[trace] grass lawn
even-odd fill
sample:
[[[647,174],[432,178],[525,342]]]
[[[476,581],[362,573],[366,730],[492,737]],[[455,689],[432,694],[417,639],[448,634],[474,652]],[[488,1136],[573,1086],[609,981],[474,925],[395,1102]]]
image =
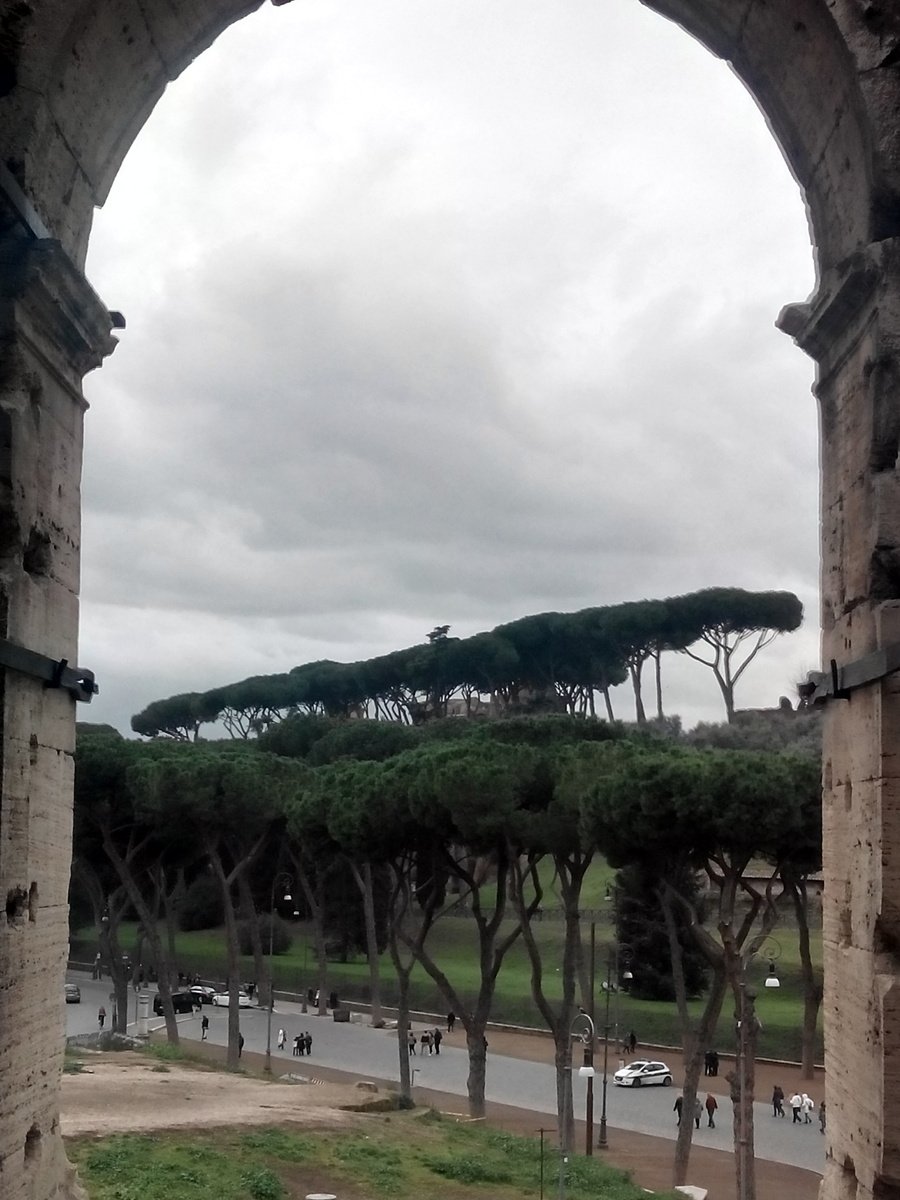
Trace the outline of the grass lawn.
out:
[[[755,964],[751,981],[758,988],[757,1011],[762,1027],[759,1039],[760,1056],[799,1060],[802,994],[796,929],[788,926],[775,932],[780,951],[776,967],[782,986],[776,990],[763,987],[768,963],[760,957]],[[438,922],[429,941],[430,951],[460,993],[471,997],[478,991],[479,975],[471,920],[447,916]],[[498,978],[492,1020],[539,1027],[543,1024],[531,997],[531,967],[521,938],[508,953]],[[623,1033],[633,1028],[640,1042],[667,1045],[681,1044],[674,1004],[636,1000],[623,992],[611,996],[609,1021]],[[596,920],[597,1025],[606,1024],[605,994],[600,985],[605,973],[606,948],[613,940],[611,906],[605,902],[606,889],[615,873],[602,862],[591,870],[586,880],[582,909],[586,925]],[[287,952],[274,958],[275,986],[300,993],[315,984],[315,960],[310,928],[299,920],[293,924],[293,944]],[[179,965],[188,971],[219,982],[225,978],[224,936],[220,929],[179,934]],[[535,926],[545,965],[544,987],[551,998],[559,997],[559,969],[564,928],[562,921],[546,919]],[[362,956],[348,963],[329,963],[329,984],[343,999],[366,1001],[369,997],[369,967]],[[416,967],[412,975],[411,1007],[440,1014],[447,1010],[447,1002],[422,969]],[[719,1049],[731,1048],[734,1044],[732,1003],[726,999],[717,1035]],[[92,962],[97,949],[92,930],[73,942],[73,957]],[[388,954],[382,956],[382,989],[385,1003],[392,1003],[394,974]],[[125,925],[120,936],[124,949],[133,950],[137,926]],[[547,893],[544,908],[551,911],[557,906],[549,873],[543,878]],[[251,957],[242,960],[242,978],[249,981],[256,974]],[[812,933],[814,961],[821,963],[821,932]]]
[[[143,1135],[122,1135],[100,1140],[72,1139],[66,1147],[92,1200],[167,1200],[188,1195],[193,1200],[292,1200],[318,1190],[335,1192],[344,1200],[385,1197],[394,1200],[506,1200],[539,1195],[541,1165],[539,1141],[468,1124],[459,1124],[432,1113],[365,1117],[365,1126],[353,1132],[303,1131],[279,1128]],[[567,1166],[566,1194],[570,1200],[637,1200],[645,1194],[622,1173],[597,1160],[572,1155]],[[559,1160],[550,1148],[545,1153],[545,1195],[554,1193]]]

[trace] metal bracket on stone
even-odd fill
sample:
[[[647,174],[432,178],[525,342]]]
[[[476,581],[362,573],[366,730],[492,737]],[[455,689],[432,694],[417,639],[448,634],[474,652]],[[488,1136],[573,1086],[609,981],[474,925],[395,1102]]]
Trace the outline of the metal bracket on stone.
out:
[[[5,639],[0,639],[0,666],[26,674],[43,681],[46,687],[57,688],[68,691],[75,700],[87,703],[100,691],[90,670],[70,667],[66,659],[56,660]]]
[[[900,670],[900,643],[892,643],[853,662],[840,666],[832,658],[827,672],[809,672],[806,683],[798,689],[808,704],[820,704],[832,699],[849,699],[852,692],[859,688],[878,681]]]

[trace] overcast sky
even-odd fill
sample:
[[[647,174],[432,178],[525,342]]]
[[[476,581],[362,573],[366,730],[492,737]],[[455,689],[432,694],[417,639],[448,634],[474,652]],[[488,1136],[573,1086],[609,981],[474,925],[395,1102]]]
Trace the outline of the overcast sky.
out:
[[[301,0],[277,9],[268,6],[232,28],[171,86],[135,143],[95,224],[87,273],[106,302],[129,320],[113,358],[87,381],[81,663],[95,670],[102,693],[80,717],[121,727],[151,700],[325,658],[353,661],[421,641],[437,623],[461,637],[530,613],[670,595],[714,585],[797,591],[807,610],[803,629],[767,650],[737,693],[739,706],[772,704],[818,661],[817,437],[811,363],[773,324],[780,307],[810,293],[815,277],[802,198],[753,100],[725,64],[634,0],[340,0]],[[712,675],[681,657],[666,664],[667,706],[690,723],[724,716]],[[616,715],[632,715],[624,694]]]

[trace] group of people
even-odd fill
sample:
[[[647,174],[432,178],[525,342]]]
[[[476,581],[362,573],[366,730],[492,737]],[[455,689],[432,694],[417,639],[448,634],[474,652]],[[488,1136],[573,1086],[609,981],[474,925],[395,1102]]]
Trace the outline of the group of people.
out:
[[[295,1035],[292,1042],[292,1055],[296,1057],[308,1056],[311,1055],[312,1037],[308,1030],[305,1032]],[[278,1028],[277,1045],[279,1050],[284,1050],[289,1039],[287,1034],[284,1028]]]
[[[421,1047],[422,1056],[426,1053],[439,1055],[443,1036],[441,1029],[436,1028],[424,1030],[421,1034],[418,1043]],[[415,1032],[410,1028],[408,1035],[408,1046],[410,1055],[417,1055],[417,1038]],[[448,1020],[448,1029],[452,1027]]]
[[[704,1060],[704,1074],[707,1076],[718,1076],[719,1070],[719,1056],[717,1051],[710,1050],[705,1053]]]
[[[718,1103],[715,1096],[711,1093],[707,1093],[706,1099],[703,1103],[698,1095],[695,1100],[693,1118],[699,1130],[703,1114],[705,1108],[708,1120],[708,1128],[715,1128],[715,1114],[718,1108]],[[684,1103],[683,1096],[677,1096],[672,1110],[676,1113],[677,1125],[680,1126],[684,1115]]]
[[[801,1124],[808,1125],[813,1123],[812,1113],[817,1110],[814,1100],[805,1092],[795,1091],[790,1098],[789,1102],[792,1112],[792,1124]],[[786,1114],[784,1106],[785,1100],[784,1090],[779,1085],[775,1085],[772,1097],[773,1117],[785,1118]],[[824,1098],[818,1106],[817,1114],[821,1133],[825,1134],[826,1124],[826,1106]]]

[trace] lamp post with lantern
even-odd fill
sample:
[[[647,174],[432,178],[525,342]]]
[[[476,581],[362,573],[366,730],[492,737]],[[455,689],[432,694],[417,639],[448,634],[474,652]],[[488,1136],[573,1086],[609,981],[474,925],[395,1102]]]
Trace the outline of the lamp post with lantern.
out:
[[[283,901],[292,901],[291,889],[293,881],[291,876],[286,873],[278,873],[273,880],[271,889],[269,919],[269,941],[268,952],[269,974],[269,994],[267,1010],[267,1032],[264,1070],[266,1074],[271,1074],[271,1051],[272,1017],[274,1006],[274,980],[273,969],[274,947],[274,934],[276,893],[278,893]]]

